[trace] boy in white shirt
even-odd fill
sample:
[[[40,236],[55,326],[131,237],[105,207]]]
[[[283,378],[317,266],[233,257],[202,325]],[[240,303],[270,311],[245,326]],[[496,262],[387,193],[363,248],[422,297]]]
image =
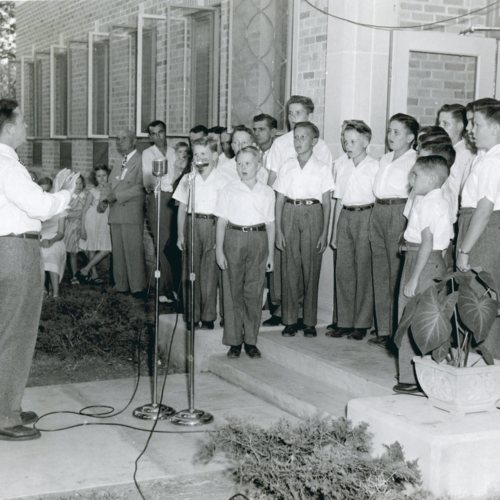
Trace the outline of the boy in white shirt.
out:
[[[410,183],[413,192],[416,196],[409,215],[408,224],[404,234],[405,243],[404,247],[406,251],[400,286],[398,306],[398,317],[400,318],[409,299],[417,294],[422,292],[433,284],[433,280],[441,278],[446,274],[447,268],[444,257],[446,251],[453,236],[453,228],[449,203],[443,193],[441,187],[449,175],[449,169],[445,159],[436,155],[418,158],[410,173]],[[412,358],[417,354],[408,334],[401,339],[398,362],[399,372],[399,383],[393,388],[395,392],[404,393],[414,393],[419,391],[412,364]]]
[[[245,351],[250,358],[257,358],[262,355],[256,345],[261,318],[262,302],[266,271],[272,271],[274,255],[275,220],[274,213],[275,195],[271,188],[257,180],[257,174],[260,164],[260,152],[255,146],[248,146],[237,153],[237,167],[240,180],[229,183],[219,194],[215,213],[217,217],[216,255],[217,263],[222,270],[224,313],[224,326],[223,343],[229,346],[228,357],[239,358],[243,342]]]
[[[475,102],[473,106],[473,135],[476,146],[479,152],[463,188],[458,223],[459,227],[458,231],[456,267],[461,271],[465,271],[473,267],[480,267],[494,278],[497,293],[500,289],[500,129],[500,104],[484,104]],[[500,318],[496,318],[485,344],[496,359],[500,356]]]
[[[282,336],[294,336],[298,329],[297,323],[301,293],[303,289],[304,329],[304,337],[316,337],[318,289],[322,255],[327,245],[328,230],[331,202],[331,192],[335,187],[332,174],[331,164],[324,163],[313,154],[313,148],[319,139],[319,129],[311,122],[298,122],[294,129],[294,144],[296,156],[285,161],[279,172],[273,187],[277,193],[276,208],[276,247],[282,251],[282,321],[285,326]]]
[[[287,115],[290,128],[289,132],[276,138],[273,143],[269,152],[268,160],[269,176],[268,184],[272,187],[279,171],[287,159],[296,158],[296,152],[294,146],[294,127],[298,122],[309,122],[314,111],[314,104],[310,97],[296,95],[291,96],[286,105]],[[313,149],[315,156],[324,163],[331,166],[333,161],[331,153],[325,142],[318,137]]]
[[[187,292],[189,280],[188,262],[190,253],[190,242],[188,235],[189,223],[195,223],[194,260],[194,272],[196,276],[195,287],[195,300],[194,321],[196,326],[201,319],[202,329],[213,329],[216,315],[218,272],[215,256],[216,219],[214,214],[218,195],[229,181],[215,166],[218,155],[216,142],[207,138],[202,138],[193,141],[193,159],[196,170],[194,174],[186,174],[181,180],[173,196],[179,203],[177,231],[177,246],[183,253],[183,290]],[[194,215],[188,212],[188,208],[192,185],[194,181]],[[188,311],[190,304],[185,300],[185,308],[186,318],[190,318]],[[186,225],[186,218],[190,220]]]
[[[337,160],[334,167],[336,210],[340,211],[336,233],[336,283],[337,327],[328,329],[326,335],[332,337],[339,337],[347,335],[356,340],[362,340],[373,323],[373,290],[370,243],[368,238],[370,217],[375,200],[373,185],[378,168],[378,160],[367,155],[367,150],[372,134],[371,130],[364,122],[356,120],[347,124],[343,132],[343,143],[346,155]]]

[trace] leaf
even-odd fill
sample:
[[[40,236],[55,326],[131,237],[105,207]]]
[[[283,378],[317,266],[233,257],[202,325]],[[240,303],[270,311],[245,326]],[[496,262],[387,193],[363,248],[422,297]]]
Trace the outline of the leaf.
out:
[[[460,320],[473,335],[476,342],[479,343],[486,339],[497,314],[497,302],[485,295],[479,296],[469,284],[461,286],[457,307]]]
[[[485,271],[482,271],[477,273],[477,277],[480,282],[492,291],[494,292],[497,297],[498,297],[497,288],[497,286],[493,278],[490,274]]]
[[[480,353],[482,356],[487,365],[493,365],[495,364],[493,355],[491,353],[483,344],[477,349]]]
[[[445,359],[449,352],[451,347],[451,343],[449,338],[445,343],[438,347],[433,350],[431,354],[434,361],[438,362],[439,363]]]
[[[399,350],[402,338],[407,332],[413,320],[415,313],[417,307],[420,299],[420,293],[409,300],[406,305],[396,331],[392,340]]]
[[[431,286],[426,290],[422,294],[415,312],[415,316],[411,324],[413,338],[421,353],[425,355],[444,344],[449,338],[452,329],[450,319],[456,302],[458,297],[458,291],[447,296],[443,304],[438,301],[438,293],[435,287]]]

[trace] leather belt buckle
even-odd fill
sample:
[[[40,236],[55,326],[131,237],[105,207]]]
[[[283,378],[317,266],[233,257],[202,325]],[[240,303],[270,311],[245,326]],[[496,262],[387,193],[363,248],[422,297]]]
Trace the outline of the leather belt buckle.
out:
[[[241,229],[241,231],[245,233],[251,231],[251,228],[244,226],[242,226]]]

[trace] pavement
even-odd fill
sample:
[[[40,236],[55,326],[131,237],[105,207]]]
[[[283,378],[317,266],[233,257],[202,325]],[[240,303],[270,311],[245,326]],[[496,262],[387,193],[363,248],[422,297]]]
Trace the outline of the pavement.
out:
[[[98,419],[64,412],[78,412],[81,408],[92,405],[108,405],[114,407],[116,412],[128,405],[136,383],[135,378],[27,388],[23,402],[23,409],[36,411],[40,415],[51,412],[58,412],[42,418],[36,426],[43,432],[40,439],[23,442],[0,441],[0,499],[29,498],[98,498],[95,492],[124,490],[121,496],[107,496],[103,498],[140,498],[133,486],[134,462],[144,447],[153,423],[135,418],[132,414],[134,408],[151,402],[151,382],[148,376],[140,379],[136,396],[123,413],[112,418]],[[258,425],[267,426],[283,417],[294,420],[293,416],[210,373],[196,375],[194,407],[210,413],[215,417],[213,423],[199,427],[187,428],[174,425],[167,421],[159,421],[156,430],[163,432],[153,434],[149,447],[139,463],[137,479],[142,486],[158,480],[168,485],[156,498],[178,500],[182,499],[227,500],[235,493],[235,486],[226,473],[227,465],[222,459],[206,465],[193,463],[201,442],[207,439],[207,431],[214,430],[233,416]],[[178,410],[188,409],[187,376],[183,374],[167,376],[164,403]],[[52,431],[60,427],[79,425],[68,430]],[[103,412],[105,408],[95,408],[90,411]]]

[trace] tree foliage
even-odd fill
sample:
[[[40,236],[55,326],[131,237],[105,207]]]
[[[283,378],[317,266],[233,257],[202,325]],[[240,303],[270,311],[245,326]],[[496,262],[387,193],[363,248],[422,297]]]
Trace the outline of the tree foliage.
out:
[[[0,60],[11,59],[15,59],[16,41],[16,27],[14,2],[2,2],[0,4]]]

